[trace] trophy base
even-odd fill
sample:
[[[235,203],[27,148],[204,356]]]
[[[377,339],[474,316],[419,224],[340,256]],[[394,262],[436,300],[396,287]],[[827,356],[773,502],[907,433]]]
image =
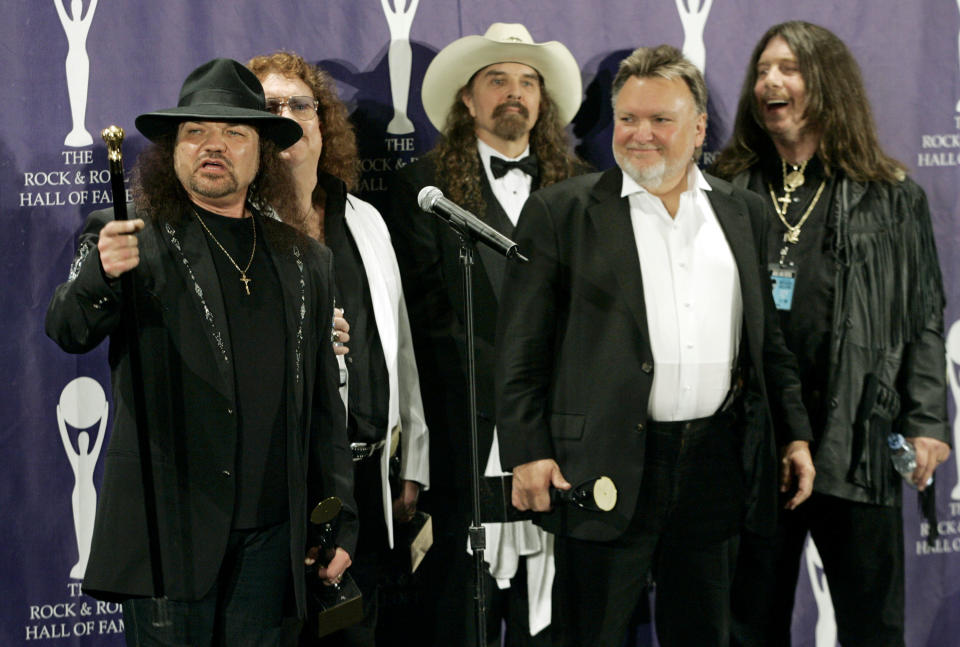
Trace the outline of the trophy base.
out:
[[[357,623],[363,619],[363,601],[361,592],[350,574],[346,572],[339,586],[328,586],[318,582],[310,587],[308,591],[308,605],[310,609],[310,619],[313,624],[313,633],[319,638]]]
[[[415,572],[433,543],[432,517],[423,511],[417,511],[411,521],[399,524],[395,527],[396,539],[396,545],[399,552],[403,570],[406,574]]]

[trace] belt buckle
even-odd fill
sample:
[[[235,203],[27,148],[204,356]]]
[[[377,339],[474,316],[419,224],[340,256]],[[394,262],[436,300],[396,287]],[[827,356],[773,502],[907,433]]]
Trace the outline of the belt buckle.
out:
[[[353,461],[356,462],[369,458],[377,451],[383,447],[386,442],[382,440],[375,443],[370,443],[358,442],[350,443],[350,447]]]
[[[350,446],[353,462],[358,462],[368,457],[371,452],[371,446],[367,443],[350,443]]]

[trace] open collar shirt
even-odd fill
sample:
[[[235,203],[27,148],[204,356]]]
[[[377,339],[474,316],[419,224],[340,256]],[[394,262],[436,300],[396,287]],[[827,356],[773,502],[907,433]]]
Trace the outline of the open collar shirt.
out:
[[[742,301],[736,262],[706,193],[711,187],[696,166],[692,165],[687,177],[688,189],[681,194],[677,215],[672,218],[660,200],[624,172],[621,196],[628,198],[632,225],[640,262],[649,333],[655,367],[649,405],[650,418],[660,421],[688,420],[711,416],[720,408],[730,388],[732,367],[737,356],[741,333]]]

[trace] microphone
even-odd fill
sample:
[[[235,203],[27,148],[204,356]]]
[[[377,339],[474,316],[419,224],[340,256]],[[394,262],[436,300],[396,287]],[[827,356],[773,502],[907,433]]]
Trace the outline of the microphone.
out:
[[[450,225],[463,234],[467,234],[508,258],[527,263],[527,258],[520,253],[515,243],[495,229],[482,221],[471,213],[444,197],[441,190],[433,186],[426,186],[419,192],[417,201],[421,209],[435,214],[448,221]]]

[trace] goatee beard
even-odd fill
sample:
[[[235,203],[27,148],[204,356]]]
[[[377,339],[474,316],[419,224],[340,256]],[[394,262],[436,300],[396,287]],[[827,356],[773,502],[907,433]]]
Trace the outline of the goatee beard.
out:
[[[633,165],[626,157],[614,152],[614,156],[617,163],[621,170],[635,181],[640,186],[649,191],[656,190],[662,183],[664,179],[666,168],[666,164],[665,160],[661,160],[655,164],[641,169]]]
[[[235,177],[231,174],[223,179],[223,183],[219,184],[215,182],[208,182],[193,176],[190,180],[190,188],[193,192],[206,198],[217,199],[230,195],[238,191],[239,186]]]
[[[496,107],[492,115],[495,123],[493,131],[495,135],[507,141],[514,141],[525,135],[528,131],[529,110],[521,104],[516,102],[506,102]],[[516,108],[518,112],[507,111],[511,108]]]

